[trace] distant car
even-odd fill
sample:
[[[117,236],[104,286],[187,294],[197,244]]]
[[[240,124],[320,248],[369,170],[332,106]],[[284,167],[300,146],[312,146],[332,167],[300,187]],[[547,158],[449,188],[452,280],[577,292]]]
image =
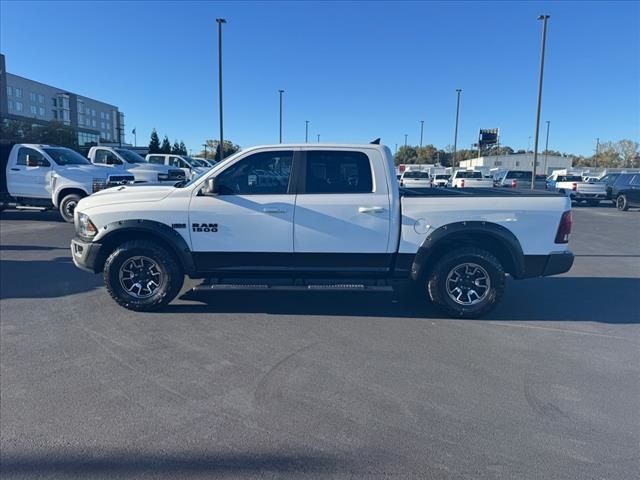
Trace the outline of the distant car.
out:
[[[185,155],[171,154],[146,154],[146,161],[151,164],[160,165],[166,165],[172,167],[179,168],[184,171],[186,178],[192,178],[197,177],[212,168],[205,162]]]
[[[400,179],[400,186],[407,188],[431,188],[431,179],[429,173],[425,171],[417,170],[405,170]]]
[[[474,170],[456,170],[449,180],[447,186],[454,188],[493,188],[493,180],[490,178],[484,178],[481,171]]]
[[[618,210],[625,211],[629,209],[629,207],[640,207],[640,173],[633,174],[629,173],[627,174],[619,174],[619,175],[612,187],[612,197]]]
[[[585,202],[591,206],[597,206],[601,200],[606,200],[606,190],[604,185],[600,183],[588,183],[583,181],[582,175],[569,173],[562,171],[556,171],[547,178],[546,186],[547,190],[556,191],[562,194],[569,196],[574,203]]]
[[[609,200],[613,200],[612,195],[612,191],[613,185],[617,179],[620,175],[620,173],[611,173],[604,176],[598,180],[598,183],[604,184],[606,189],[606,198]],[[614,203],[615,205],[615,200]]]
[[[497,172],[494,176],[494,187],[502,187],[524,189],[531,189],[531,181],[532,173],[531,171],[515,170],[505,170]]]
[[[446,187],[449,180],[451,176],[447,174],[436,174],[433,178],[433,182],[432,182],[434,187]]]

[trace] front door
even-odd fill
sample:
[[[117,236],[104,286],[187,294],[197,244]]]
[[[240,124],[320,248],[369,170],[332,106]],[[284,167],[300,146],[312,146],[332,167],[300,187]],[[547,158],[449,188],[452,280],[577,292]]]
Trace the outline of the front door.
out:
[[[369,155],[361,151],[346,150],[307,151],[304,166],[304,184],[297,194],[295,212],[294,251],[298,265],[307,270],[342,271],[346,270],[368,272],[386,271],[390,267],[394,245],[390,245],[390,226],[391,220],[389,188],[385,180],[387,175],[381,161],[373,162],[377,169],[374,173]],[[370,155],[380,155],[374,149]]]
[[[251,154],[236,161],[217,174],[218,196],[194,195],[191,201],[189,214],[192,249],[197,269],[201,271],[225,270],[240,271],[260,271],[283,267],[290,263],[293,249],[293,221],[295,194],[290,184],[293,161],[293,150],[275,150]]]
[[[18,152],[18,156],[16,165],[11,166],[8,178],[8,186],[11,194],[18,197],[33,198],[51,198],[51,172],[52,168],[50,162],[45,158],[43,154],[34,149],[25,147],[21,147]]]

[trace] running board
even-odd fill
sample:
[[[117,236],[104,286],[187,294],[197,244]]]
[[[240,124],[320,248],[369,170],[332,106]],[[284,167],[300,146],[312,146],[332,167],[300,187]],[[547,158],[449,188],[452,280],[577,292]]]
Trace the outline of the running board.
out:
[[[280,285],[258,284],[235,284],[217,283],[213,284],[203,283],[203,284],[193,287],[192,291],[197,292],[224,291],[295,291],[316,292],[320,291],[325,292],[352,292],[356,291],[365,292],[392,292],[393,288],[388,285],[339,284],[320,284],[298,285]]]
[[[18,205],[14,207],[17,210],[26,210],[41,211],[45,211],[50,209],[50,207],[44,207],[30,206]]]

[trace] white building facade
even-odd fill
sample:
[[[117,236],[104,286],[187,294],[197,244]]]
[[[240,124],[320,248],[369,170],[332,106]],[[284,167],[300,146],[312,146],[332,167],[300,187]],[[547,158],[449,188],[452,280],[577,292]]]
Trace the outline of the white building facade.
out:
[[[461,161],[460,168],[468,168],[481,167],[485,169],[503,169],[533,171],[533,153],[485,156]],[[538,154],[537,160],[536,172],[540,174],[544,173],[549,174],[554,170],[563,169],[567,169],[572,167],[572,157]]]

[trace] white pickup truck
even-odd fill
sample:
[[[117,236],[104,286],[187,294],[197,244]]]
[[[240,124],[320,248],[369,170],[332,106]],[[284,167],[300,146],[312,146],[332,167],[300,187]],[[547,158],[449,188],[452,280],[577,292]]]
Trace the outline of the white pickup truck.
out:
[[[80,154],[68,148],[37,144],[1,144],[0,149],[0,210],[7,208],[25,209],[42,211],[57,208],[65,221],[73,223],[73,212],[79,200],[97,191],[113,186],[134,183],[134,177],[126,172],[116,173],[107,168],[95,166]]]
[[[547,190],[552,191],[556,191],[569,197],[573,202],[585,202],[591,206],[595,206],[599,205],[600,201],[607,199],[607,188],[605,184],[596,182],[592,183],[584,181],[582,175],[568,173],[561,171],[555,171],[547,178],[546,185]]]
[[[162,165],[150,164],[142,157],[133,151],[123,148],[103,146],[96,146],[90,148],[88,155],[89,160],[95,165],[105,166],[111,169],[114,173],[119,172],[125,172],[133,175],[136,182],[173,184],[186,178],[185,172],[179,168]]]
[[[103,275],[109,293],[120,306],[141,312],[160,308],[177,296],[185,276],[206,279],[195,290],[241,288],[317,290],[385,290],[412,280],[423,294],[453,317],[476,317],[490,311],[504,294],[506,273],[517,279],[559,274],[570,270],[574,256],[566,249],[571,228],[570,199],[560,194],[502,189],[447,189],[401,190],[395,177],[392,153],[382,145],[283,144],[250,148],[233,155],[193,181],[172,186],[142,186],[113,188],[82,200],[76,210],[76,234],[71,243],[71,255],[77,267]]]
[[[467,170],[456,170],[449,180],[447,186],[455,188],[491,188],[494,186],[492,178],[484,178],[481,171]]]
[[[153,154],[147,154],[145,160],[151,164],[158,165],[167,165],[176,168],[182,169],[185,173],[186,177],[190,179],[200,175],[210,169],[211,165],[201,160],[190,157],[186,155],[170,154],[161,154],[155,153]]]

